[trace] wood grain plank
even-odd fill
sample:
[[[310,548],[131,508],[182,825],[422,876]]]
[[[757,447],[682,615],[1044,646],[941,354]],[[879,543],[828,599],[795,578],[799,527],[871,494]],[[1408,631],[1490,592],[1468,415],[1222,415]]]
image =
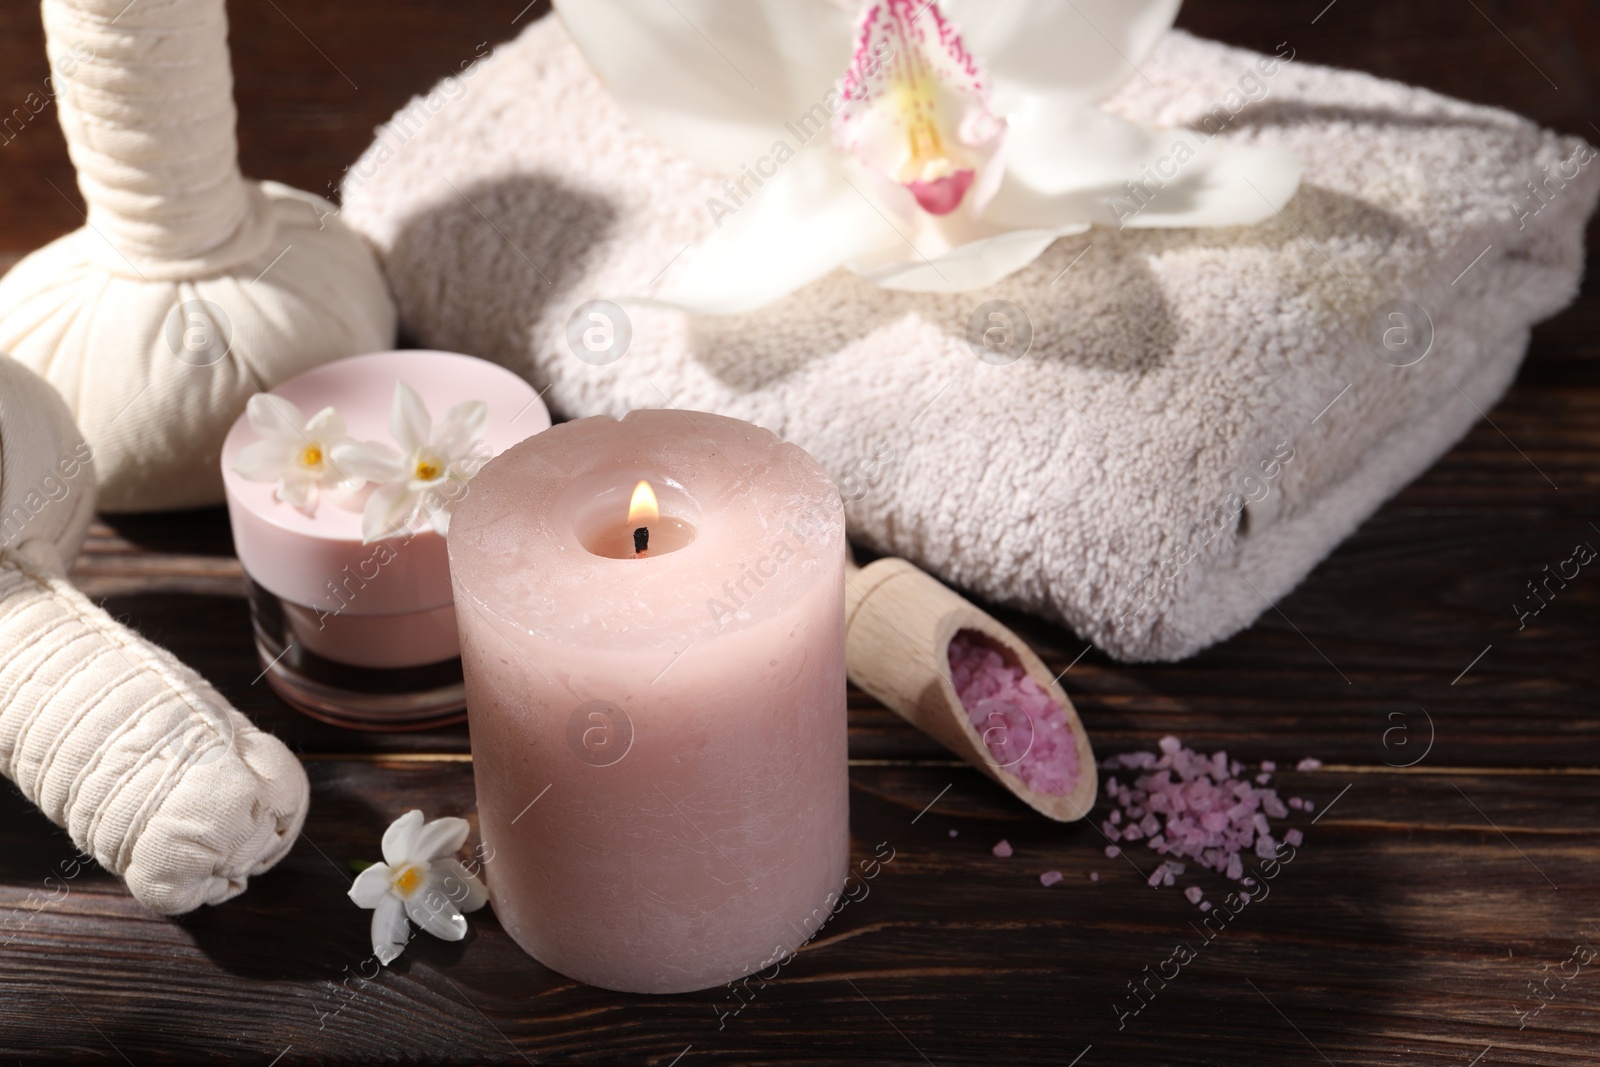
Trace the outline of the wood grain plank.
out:
[[[113,1058],[108,1042],[135,1063],[175,1062],[198,1055],[263,1062],[290,1045],[308,1059],[667,1063],[689,1045],[684,1063],[764,1064],[855,1061],[988,1063],[1002,1047],[1010,1064],[1061,1064],[1092,1043],[1098,1062],[1316,1063],[1308,1041],[1337,1064],[1462,1064],[1492,1042],[1497,1063],[1557,1063],[1600,1041],[1599,976],[1585,969],[1519,1032],[1527,988],[1569,957],[1576,941],[1600,940],[1594,809],[1570,801],[1594,791],[1600,777],[1452,772],[1348,775],[1342,768],[1281,776],[1285,790],[1327,802],[1351,786],[1323,816],[1294,815],[1306,839],[1262,897],[1206,939],[1199,912],[1175,889],[1149,889],[1140,877],[1154,854],[1108,860],[1093,825],[1051,826],[969,768],[854,767],[851,777],[856,860],[888,841],[895,857],[773,981],[752,986],[742,1010],[728,989],[669,997],[622,996],[578,985],[525,958],[487,912],[475,918],[469,939],[455,946],[420,937],[392,969],[367,974],[366,915],[345,900],[350,860],[371,859],[389,818],[423,796],[431,814],[473,814],[471,766],[461,762],[313,761],[314,805],[306,836],[286,861],[235,901],[173,921],[144,914],[107,875],[86,870],[52,903],[42,880],[73,852],[62,836],[14,798],[0,800],[0,915],[27,916],[0,950],[0,1056]],[[1168,959],[1181,941],[1197,956],[1118,1029],[1118,1012],[1135,1006],[1127,987]],[[1220,899],[1224,882],[1208,874],[1192,880]],[[1007,861],[988,853],[1002,836],[1017,849]],[[1046,890],[1036,877],[1060,869],[1066,882]]]

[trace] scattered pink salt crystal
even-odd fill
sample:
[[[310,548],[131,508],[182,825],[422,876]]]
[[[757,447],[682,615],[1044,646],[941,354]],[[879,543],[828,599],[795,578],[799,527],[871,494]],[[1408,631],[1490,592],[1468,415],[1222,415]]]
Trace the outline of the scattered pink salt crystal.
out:
[[[1308,757],[1299,761],[1296,767],[1296,771],[1307,772],[1316,771],[1321,769],[1323,765],[1319,759]]]
[[[1056,795],[1071,794],[1079,778],[1080,760],[1075,737],[1064,711],[1012,657],[1011,653],[976,631],[959,630],[949,643],[948,653],[952,682],[968,716],[988,748],[995,762],[1038,792]]]
[[[1007,840],[1003,839],[992,847],[992,854],[998,858],[1010,858],[1013,854],[1013,848]]]
[[[1089,874],[1089,880],[1092,882],[1098,882],[1100,877],[1098,871],[1091,871]]]
[[[1285,842],[1291,846],[1296,847],[1300,846],[1303,840],[1303,833],[1298,829],[1292,828],[1287,830],[1284,836]]]
[[[1200,901],[1199,908],[1204,912],[1209,912],[1212,908],[1212,904],[1208,901]]]
[[[1121,854],[1121,851],[1119,847],[1115,845],[1107,845],[1104,851],[1107,858],[1115,858]]]
[[[1307,813],[1315,810],[1315,803],[1311,800],[1308,799],[1304,801],[1304,809]]]
[[[1134,841],[1142,839],[1164,859],[1147,878],[1152,886],[1173,885],[1187,859],[1236,881],[1244,880],[1245,854],[1265,860],[1275,857],[1277,846],[1270,819],[1286,818],[1291,807],[1310,809],[1310,803],[1297,799],[1286,805],[1275,789],[1266,786],[1277,764],[1264,760],[1254,773],[1222,751],[1204,755],[1184,747],[1177,737],[1167,736],[1159,741],[1159,753],[1144,752],[1124,753],[1106,760],[1107,767],[1135,771],[1132,782],[1119,781],[1105,792],[1114,802],[1108,818],[1101,823],[1108,840]],[[1121,853],[1114,844],[1105,850],[1110,857]]]
[[[1053,870],[1042,873],[1039,877],[1041,884],[1046,887],[1052,886],[1062,881],[1064,877],[1060,871]]]
[[[1291,797],[1288,801],[1288,807],[1295,810],[1304,810],[1304,802],[1302,798],[1296,797]]]
[[[1203,896],[1203,891],[1197,886],[1191,886],[1185,889],[1184,894],[1189,901],[1193,904],[1199,904]]]
[[[958,829],[953,828],[948,830],[948,835],[951,839],[957,837],[959,833]]]

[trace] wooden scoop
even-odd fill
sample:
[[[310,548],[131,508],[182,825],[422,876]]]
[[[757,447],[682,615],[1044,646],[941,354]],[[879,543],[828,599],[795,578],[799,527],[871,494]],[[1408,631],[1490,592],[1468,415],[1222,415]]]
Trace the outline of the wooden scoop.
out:
[[[859,687],[1005,787],[1038,812],[1060,822],[1084,818],[1096,800],[1098,784],[1097,767],[1090,743],[1073,705],[1044,664],[1022,640],[996,620],[906,560],[885,557],[862,568],[849,561],[846,577],[846,654],[848,677]],[[952,682],[948,654],[949,641],[962,630],[977,632],[997,646],[1008,660],[1022,667],[1063,710],[1074,736],[1080,761],[1075,788],[1066,796],[1032,790],[991,752],[966,712]]]

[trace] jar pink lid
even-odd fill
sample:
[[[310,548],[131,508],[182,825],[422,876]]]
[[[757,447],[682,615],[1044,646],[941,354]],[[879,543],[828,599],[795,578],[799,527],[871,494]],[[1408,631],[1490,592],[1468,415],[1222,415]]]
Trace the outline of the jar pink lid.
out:
[[[432,531],[362,544],[363,492],[340,504],[322,500],[311,517],[275,497],[275,484],[247,481],[232,469],[240,451],[260,438],[242,414],[225,440],[220,461],[237,556],[251,578],[275,596],[312,609],[350,615],[388,615],[428,611],[452,604],[452,594],[445,540]],[[436,351],[403,350],[353,356],[318,367],[269,390],[296,405],[307,418],[330,405],[338,410],[352,439],[393,444],[389,424],[396,383],[403,380],[420,394],[435,424],[457,403],[479,399],[489,407],[485,443],[493,456],[552,425],[548,411],[532,387],[510,371],[476,357]]]

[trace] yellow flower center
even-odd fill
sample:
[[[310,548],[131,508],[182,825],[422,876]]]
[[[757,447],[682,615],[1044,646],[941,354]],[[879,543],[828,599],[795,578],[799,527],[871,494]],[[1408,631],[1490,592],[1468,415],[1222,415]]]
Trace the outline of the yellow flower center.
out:
[[[422,457],[415,463],[414,478],[419,481],[433,481],[440,477],[442,470],[441,464],[429,457]]]
[[[413,863],[402,868],[393,875],[391,884],[396,893],[403,898],[408,898],[414,894],[423,882],[425,872],[423,868]]]
[[[310,444],[301,452],[301,462],[304,467],[315,469],[322,465],[324,458],[323,452],[317,444]]]

